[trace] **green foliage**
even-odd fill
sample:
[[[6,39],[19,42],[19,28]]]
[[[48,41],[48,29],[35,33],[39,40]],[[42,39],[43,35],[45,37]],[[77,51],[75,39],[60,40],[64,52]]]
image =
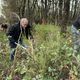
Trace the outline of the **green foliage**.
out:
[[[72,45],[71,35],[70,32],[66,35],[69,37],[63,38],[60,34],[60,28],[58,26],[50,25],[36,25],[34,29],[35,33],[34,31],[34,42],[33,47],[34,45],[34,51],[32,56],[31,51],[29,52],[31,54],[28,54],[28,52],[24,49],[19,46],[18,45],[17,51],[16,64],[14,69],[14,73],[13,77],[11,75],[11,74],[13,63],[9,61],[9,56],[8,50],[6,51],[8,54],[6,54],[7,56],[5,57],[5,61],[2,61],[4,60],[0,58],[4,67],[0,70],[2,75],[4,75],[5,69],[10,69],[8,70],[7,71],[8,74],[4,77],[8,79],[6,80],[12,80],[12,78],[15,78],[16,78],[16,76],[22,80],[27,80],[25,79],[30,80],[55,80],[66,79],[72,77],[73,79],[74,80],[80,79],[79,77],[80,73],[80,67],[78,61],[79,63],[79,58],[77,57],[80,57],[80,56],[76,57],[73,56],[73,52]],[[3,42],[5,42],[5,44],[7,44],[7,40]],[[5,46],[4,50],[5,49],[9,48]],[[2,50],[3,50],[3,49],[1,46]],[[2,57],[1,54],[0,57]],[[78,60],[75,59],[78,58]]]

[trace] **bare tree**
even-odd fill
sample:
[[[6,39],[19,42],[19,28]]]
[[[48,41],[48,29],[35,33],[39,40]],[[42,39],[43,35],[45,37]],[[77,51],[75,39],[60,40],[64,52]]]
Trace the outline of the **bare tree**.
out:
[[[66,32],[67,28],[67,26],[69,15],[70,4],[70,0],[64,0],[64,4],[63,15],[62,21],[61,32],[64,33]]]
[[[79,2],[80,2],[79,0],[3,0],[4,3],[2,7],[3,7],[3,14],[8,17],[9,17],[10,12],[14,12],[20,16],[20,18],[22,17],[26,17],[30,20],[32,21],[37,20],[38,22],[44,20],[42,21],[47,22],[57,24],[61,26],[64,25],[64,22],[66,26],[67,24],[68,19],[69,17],[69,22],[73,22],[71,21],[76,18],[78,16],[79,16],[80,9],[79,4],[80,6]]]

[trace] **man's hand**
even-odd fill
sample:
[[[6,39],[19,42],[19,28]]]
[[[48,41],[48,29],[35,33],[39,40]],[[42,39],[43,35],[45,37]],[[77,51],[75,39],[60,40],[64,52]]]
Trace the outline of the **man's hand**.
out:
[[[13,37],[9,35],[8,38],[12,38]]]

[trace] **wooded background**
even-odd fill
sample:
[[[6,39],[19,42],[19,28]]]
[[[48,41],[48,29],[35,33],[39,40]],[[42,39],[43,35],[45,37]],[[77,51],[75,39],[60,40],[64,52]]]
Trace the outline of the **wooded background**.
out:
[[[70,24],[79,16],[80,10],[80,5],[79,7],[80,3],[80,0],[1,0],[3,1],[2,8],[2,13],[7,17],[5,18],[10,18],[10,13],[13,12],[19,15],[20,19],[22,17],[27,17],[31,22],[40,23],[45,23],[43,24],[50,23],[57,24],[61,26],[62,26],[62,28],[63,32],[66,28],[65,26],[68,24]]]

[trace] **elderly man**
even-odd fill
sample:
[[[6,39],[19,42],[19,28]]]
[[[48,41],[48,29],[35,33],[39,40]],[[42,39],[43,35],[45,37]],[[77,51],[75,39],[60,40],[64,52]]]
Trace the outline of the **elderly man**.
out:
[[[22,18],[19,23],[17,23],[11,26],[8,31],[7,34],[7,35],[9,39],[9,44],[12,50],[11,53],[11,57],[10,55],[11,60],[14,60],[15,50],[15,49],[17,45],[16,43],[18,43],[22,45],[23,45],[22,35],[25,35],[27,39],[30,39],[28,38],[33,39],[33,37],[31,33],[31,26],[30,26],[28,21],[27,18]]]

